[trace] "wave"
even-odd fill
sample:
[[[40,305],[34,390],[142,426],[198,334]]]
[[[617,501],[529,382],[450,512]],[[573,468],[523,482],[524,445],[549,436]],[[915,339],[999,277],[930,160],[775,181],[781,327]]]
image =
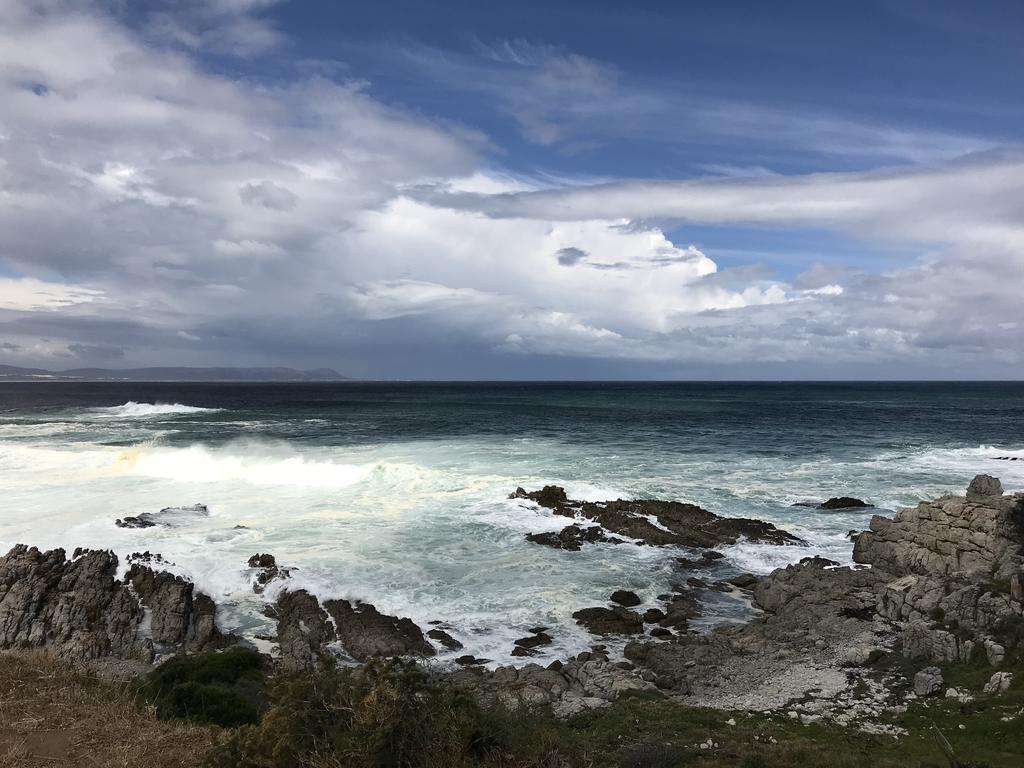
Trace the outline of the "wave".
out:
[[[168,416],[218,412],[224,409],[191,406],[178,403],[141,403],[133,401],[129,401],[121,405],[117,406],[93,409],[95,414],[110,418],[146,418],[160,416]]]
[[[185,482],[241,482],[256,485],[273,485],[330,488],[341,488],[353,485],[366,478],[375,468],[375,464],[353,464],[313,459],[298,455],[268,455],[265,451],[255,450],[248,451],[242,446],[226,450],[213,449],[198,444],[183,448],[135,448],[122,452],[119,457],[117,468],[120,473]]]

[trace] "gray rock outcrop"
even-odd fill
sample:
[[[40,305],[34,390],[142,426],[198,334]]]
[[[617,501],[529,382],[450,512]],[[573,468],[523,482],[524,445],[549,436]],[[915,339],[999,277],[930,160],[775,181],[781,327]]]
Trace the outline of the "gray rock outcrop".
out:
[[[345,600],[325,600],[322,605],[317,598],[304,590],[283,592],[279,597],[275,607],[278,626],[277,634],[282,666],[294,670],[313,667],[326,655],[330,654],[329,644],[336,643],[345,654],[358,661],[366,661],[372,658],[402,656],[425,657],[435,656],[436,652],[419,627],[410,619],[382,614],[371,604]]]
[[[189,652],[219,648],[233,639],[217,630],[213,601],[180,577],[135,563],[123,581],[116,578],[118,558],[109,551],[77,550],[69,561],[61,548],[45,552],[18,544],[0,559],[0,649],[44,649],[65,660],[93,660],[108,657],[149,663],[157,652]]]
[[[862,567],[843,567],[818,557],[776,571],[753,585],[752,598],[765,615],[744,625],[720,627],[705,635],[682,633],[667,642],[639,640],[626,644],[626,657],[670,685],[677,694],[696,704],[763,709],[768,701],[782,707],[788,697],[799,698],[811,690],[824,703],[850,690],[853,677],[864,680],[858,669],[893,650],[925,664],[981,659],[997,666],[1011,653],[1024,653],[1024,648],[1017,648],[1019,628],[1024,625],[1024,558],[1024,495],[1000,496],[1001,486],[994,478],[978,477],[965,496],[948,496],[899,511],[893,519],[873,517],[870,531],[858,535],[853,556]]]

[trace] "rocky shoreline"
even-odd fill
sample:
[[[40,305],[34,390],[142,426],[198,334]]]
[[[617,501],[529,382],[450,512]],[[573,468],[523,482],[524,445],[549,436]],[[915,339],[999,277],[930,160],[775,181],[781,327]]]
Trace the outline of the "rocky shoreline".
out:
[[[913,699],[928,695],[972,696],[972,692],[945,688],[936,664],[971,661],[991,666],[993,691],[1010,684],[999,667],[1024,644],[1024,494],[1004,495],[997,479],[978,475],[963,496],[947,496],[899,511],[893,518],[873,516],[869,530],[853,535],[854,568],[818,558],[807,558],[760,579],[748,574],[711,582],[685,575],[691,567],[713,568],[722,555],[715,548],[745,539],[777,544],[798,544],[800,539],[763,521],[721,517],[692,504],[654,500],[594,502],[572,501],[555,485],[531,493],[519,488],[512,496],[571,520],[560,532],[527,535],[531,542],[571,551],[596,542],[633,546],[679,547],[680,583],[659,597],[659,607],[639,611],[640,599],[628,590],[614,591],[606,605],[581,607],[572,617],[595,637],[593,649],[549,665],[487,667],[484,660],[463,655],[453,664],[427,664],[436,678],[473,693],[480,701],[516,706],[542,704],[561,717],[604,706],[624,695],[662,696],[687,704],[733,710],[784,712],[803,723],[824,719],[879,732],[882,714],[901,711]],[[0,559],[0,650],[42,649],[63,660],[145,670],[169,655],[213,651],[249,641],[218,629],[215,602],[149,552],[128,556],[128,571],[119,577],[118,556],[106,550],[48,551],[18,545]],[[353,664],[393,655],[423,660],[462,649],[454,628],[440,622],[425,628],[360,601],[320,600],[305,589],[288,589],[290,571],[262,552],[249,559],[254,593],[273,592],[265,611],[275,622],[276,664],[284,671],[312,670],[326,658]],[[689,627],[709,590],[745,592],[759,612],[751,621],[698,632]],[[509,657],[528,658],[553,641],[547,627],[536,627],[509,648]],[[608,638],[625,643],[622,655],[609,651]],[[857,501],[839,496],[833,508]]]

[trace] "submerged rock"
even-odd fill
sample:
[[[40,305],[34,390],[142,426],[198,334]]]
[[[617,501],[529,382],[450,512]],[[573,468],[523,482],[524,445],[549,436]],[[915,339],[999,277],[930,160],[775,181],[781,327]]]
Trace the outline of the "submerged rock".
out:
[[[583,543],[593,543],[598,542],[616,544],[626,543],[624,539],[607,535],[600,525],[584,526],[573,524],[563,528],[557,532],[530,533],[526,535],[526,539],[531,542],[569,551],[578,551]]]
[[[208,507],[202,503],[189,506],[163,508],[157,512],[146,512],[136,516],[128,516],[115,520],[115,526],[123,528],[145,528],[157,526],[176,527],[187,524],[197,517],[205,517],[209,515]]]
[[[514,641],[513,656],[532,656],[538,648],[549,645],[554,641],[551,636],[541,629],[526,637],[521,638]]]
[[[426,636],[437,641],[444,647],[449,650],[459,650],[463,648],[463,644],[457,640],[446,631],[436,627],[426,632]]]
[[[820,504],[818,508],[825,510],[844,510],[851,509],[872,508],[875,506],[857,498],[844,496],[842,497],[833,497]]]

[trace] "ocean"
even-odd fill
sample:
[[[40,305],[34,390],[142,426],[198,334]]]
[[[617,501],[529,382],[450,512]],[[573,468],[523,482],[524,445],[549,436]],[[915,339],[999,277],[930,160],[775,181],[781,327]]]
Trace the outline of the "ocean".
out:
[[[260,610],[265,599],[253,594],[247,558],[266,551],[293,570],[289,588],[305,587],[322,597],[357,598],[421,624],[443,620],[468,653],[509,664],[512,642],[530,627],[547,626],[557,641],[534,661],[567,657],[595,641],[571,620],[573,610],[605,603],[613,589],[632,589],[649,605],[684,576],[674,566],[680,550],[596,544],[571,553],[526,542],[525,533],[560,529],[567,521],[508,496],[518,485],[530,490],[554,482],[578,499],[659,498],[694,502],[720,515],[748,516],[770,521],[806,539],[807,547],[740,544],[724,548],[724,573],[763,573],[813,554],[850,563],[849,531],[865,528],[872,514],[963,489],[976,472],[999,476],[1007,490],[1024,490],[1024,383],[345,383],[321,384],[0,383],[0,546],[87,547],[159,552],[219,603],[222,627],[255,637],[273,629]],[[710,593],[699,628],[746,618],[752,610],[741,594]],[[204,503],[209,514],[178,514],[165,525],[139,529],[118,528],[116,518]],[[860,497],[882,509],[830,513],[793,504],[841,495]]]

